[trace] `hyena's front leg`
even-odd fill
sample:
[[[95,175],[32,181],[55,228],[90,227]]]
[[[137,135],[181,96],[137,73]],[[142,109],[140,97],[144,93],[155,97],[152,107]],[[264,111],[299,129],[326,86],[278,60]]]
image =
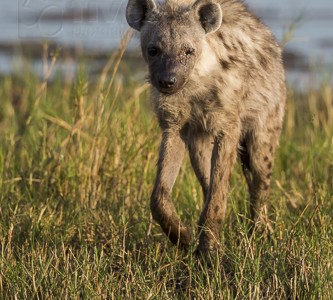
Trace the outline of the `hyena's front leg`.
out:
[[[211,169],[211,177],[208,195],[199,222],[199,240],[198,253],[205,253],[214,251],[217,245],[219,238],[221,227],[224,220],[226,209],[228,188],[231,172],[237,157],[237,146],[238,142],[237,137],[221,136],[215,140],[212,156]]]
[[[186,246],[190,244],[191,236],[189,228],[180,221],[177,214],[171,199],[171,192],[184,157],[185,148],[185,144],[180,135],[179,130],[172,131],[168,130],[163,132],[162,140],[159,155],[157,175],[151,199],[151,203],[150,205],[153,217],[160,225],[171,241],[172,242],[181,246]]]

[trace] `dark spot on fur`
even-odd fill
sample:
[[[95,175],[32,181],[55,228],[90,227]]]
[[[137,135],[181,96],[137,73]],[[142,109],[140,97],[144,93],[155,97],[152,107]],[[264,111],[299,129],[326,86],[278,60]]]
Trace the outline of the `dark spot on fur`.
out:
[[[222,59],[220,59],[220,63],[223,69],[225,70],[229,70],[230,68],[230,63]]]
[[[215,214],[217,214],[219,212],[220,208],[217,204],[214,209]]]
[[[220,217],[217,221],[217,222],[220,226],[222,223],[222,219]]]
[[[269,169],[272,169],[272,163],[270,161],[267,165],[268,170]]]
[[[219,31],[218,36],[221,40],[226,49],[229,51],[231,50],[231,47],[225,42],[225,38],[223,34],[220,32]]]
[[[219,91],[217,87],[212,87],[209,92],[210,93],[206,95],[205,99],[209,101],[212,106],[213,107],[217,108],[221,108],[223,107],[223,103],[220,100],[219,95]],[[203,101],[203,106],[205,105]],[[198,103],[198,100],[197,101]]]
[[[244,45],[239,39],[238,41],[239,45],[242,51],[242,52],[246,52]]]
[[[258,51],[257,52],[257,58],[262,67],[265,69],[267,68],[268,62],[265,56]]]
[[[211,98],[216,99],[218,99],[218,88],[216,87],[214,87],[210,90]]]
[[[232,55],[231,54],[228,58],[231,63],[235,63],[239,61],[239,59],[236,59],[238,58]]]
[[[265,156],[264,159],[265,162],[268,162],[269,159],[268,156]]]
[[[271,179],[272,175],[272,173],[268,173],[267,175],[267,179]]]
[[[270,188],[269,184],[265,184],[264,189],[264,190],[268,190]]]
[[[229,61],[234,62],[235,61],[235,57],[233,55],[229,55],[228,58]]]
[[[270,146],[269,150],[271,154],[272,152],[273,154],[273,146]]]
[[[267,47],[264,49],[266,53],[267,53],[273,57],[276,58],[277,54],[274,48],[270,47]]]
[[[229,51],[231,50],[231,47],[226,43],[224,43],[225,48]]]

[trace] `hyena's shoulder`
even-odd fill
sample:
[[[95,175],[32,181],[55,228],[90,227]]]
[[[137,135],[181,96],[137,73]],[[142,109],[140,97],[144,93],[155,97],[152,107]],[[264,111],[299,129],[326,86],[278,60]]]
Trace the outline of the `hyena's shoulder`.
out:
[[[281,49],[270,29],[255,15],[249,9],[242,1],[230,0],[218,0],[222,8],[223,16],[223,22],[221,27],[212,38],[221,41],[225,46],[226,50],[231,50],[235,53],[239,52],[248,54],[246,56],[257,51],[262,52],[263,55],[279,60],[281,53]]]
[[[275,37],[267,26],[261,22],[261,20],[252,13],[243,2],[232,0],[218,0],[222,8],[223,18],[221,27],[215,32],[207,37],[207,41],[218,60],[223,70],[229,72],[229,75],[233,71],[239,74],[249,74],[256,79],[265,79],[270,74],[274,74],[283,81],[284,79],[282,63],[282,51]]]

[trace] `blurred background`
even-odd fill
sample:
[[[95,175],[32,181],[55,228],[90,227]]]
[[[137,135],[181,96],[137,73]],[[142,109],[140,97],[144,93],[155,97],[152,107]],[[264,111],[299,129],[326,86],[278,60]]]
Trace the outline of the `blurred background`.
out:
[[[89,64],[90,73],[98,72],[99,68],[105,64],[112,50],[118,47],[121,38],[128,28],[124,15],[127,0],[98,0],[94,1],[84,0],[16,0],[14,1],[0,1],[0,74],[8,74],[19,71],[29,62],[31,68],[38,74],[42,72],[42,45],[47,41],[50,47],[55,52],[61,47],[61,54],[55,69],[69,77],[75,76],[79,61],[84,57],[92,58]],[[284,57],[288,73],[288,82],[295,88],[303,89],[316,84],[322,80],[331,80],[333,61],[333,1],[327,0],[265,0],[246,0],[247,5],[254,12],[273,30],[280,43],[286,43]],[[127,55],[132,56],[139,55],[139,42],[135,35],[128,48]]]

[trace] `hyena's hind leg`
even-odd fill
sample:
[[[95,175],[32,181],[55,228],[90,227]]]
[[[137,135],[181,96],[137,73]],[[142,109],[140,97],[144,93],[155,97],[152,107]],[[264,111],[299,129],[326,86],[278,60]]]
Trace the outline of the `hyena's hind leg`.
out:
[[[268,131],[257,134],[248,134],[241,143],[240,157],[244,174],[248,185],[250,196],[250,205],[251,219],[254,225],[261,222],[270,229],[267,212],[269,205],[269,197],[275,151],[278,143],[279,131]]]
[[[203,190],[204,200],[206,200],[209,189],[210,182],[211,162],[212,153],[214,144],[213,145],[213,140],[210,136],[206,135],[189,135],[188,140],[188,146],[191,164]]]

